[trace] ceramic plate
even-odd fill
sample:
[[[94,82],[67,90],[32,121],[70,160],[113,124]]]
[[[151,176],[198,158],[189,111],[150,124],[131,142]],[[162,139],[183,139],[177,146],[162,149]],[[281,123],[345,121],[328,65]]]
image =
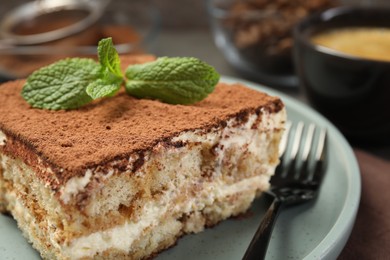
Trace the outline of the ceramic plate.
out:
[[[335,259],[343,248],[350,234],[358,208],[360,196],[360,175],[358,165],[351,148],[344,138],[334,126],[323,117],[305,105],[278,92],[250,82],[223,76],[222,81],[227,82],[241,82],[255,89],[280,96],[286,105],[289,119],[294,122],[298,121],[313,122],[328,129],[329,159],[327,172],[318,198],[314,202],[284,210],[279,217],[270,244],[266,259]],[[177,245],[159,255],[156,259],[161,260],[175,259],[198,260],[214,260],[218,259],[229,260],[241,259],[270,202],[267,198],[263,197],[256,200],[248,213],[240,217],[227,220],[216,226],[196,235],[188,235],[180,239]],[[39,255],[25,240],[11,217],[0,215],[0,253],[1,259],[39,259]]]

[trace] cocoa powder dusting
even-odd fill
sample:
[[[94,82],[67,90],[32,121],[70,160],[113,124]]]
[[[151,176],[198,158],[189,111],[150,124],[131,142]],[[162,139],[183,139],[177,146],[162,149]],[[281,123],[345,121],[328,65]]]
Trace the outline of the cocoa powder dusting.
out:
[[[70,178],[77,175],[83,174],[86,168],[95,167],[119,159],[127,159],[131,153],[141,153],[152,148],[159,141],[168,141],[183,131],[203,128],[207,129],[223,124],[225,120],[238,114],[241,116],[245,114],[258,112],[260,107],[264,107],[274,112],[280,110],[283,105],[279,99],[242,86],[238,84],[231,85],[219,84],[216,89],[208,98],[194,105],[171,105],[152,100],[134,98],[123,92],[114,97],[100,100],[76,110],[64,111],[52,111],[32,108],[20,95],[25,80],[20,80],[6,83],[0,86],[0,130],[24,144],[25,149],[35,153],[46,163],[52,166],[57,184],[66,182]],[[122,62],[124,67],[131,63],[151,60],[152,56],[141,56],[133,57],[122,57]],[[12,156],[26,157],[26,152],[15,152]],[[7,149],[0,147],[0,151]]]

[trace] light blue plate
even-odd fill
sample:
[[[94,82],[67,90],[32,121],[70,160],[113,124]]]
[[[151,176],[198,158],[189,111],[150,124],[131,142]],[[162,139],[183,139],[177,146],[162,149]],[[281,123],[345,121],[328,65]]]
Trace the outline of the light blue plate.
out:
[[[287,209],[282,212],[277,222],[266,259],[336,259],[349,237],[356,215],[360,198],[360,173],[356,159],[350,146],[339,132],[330,122],[307,106],[281,93],[247,81],[226,77],[222,77],[223,82],[240,82],[255,89],[261,90],[281,97],[287,108],[289,120],[296,121],[314,122],[327,128],[329,136],[329,161],[328,168],[320,194],[315,202]],[[199,234],[186,236],[180,239],[177,245],[159,255],[156,259],[161,260],[181,259],[192,260],[214,260],[218,259],[229,260],[241,259],[269,204],[268,200],[263,197],[254,202],[253,206],[248,214],[241,218],[227,220],[218,225]],[[32,260],[39,259],[39,254],[25,241],[12,218],[0,215],[0,259],[28,259]]]

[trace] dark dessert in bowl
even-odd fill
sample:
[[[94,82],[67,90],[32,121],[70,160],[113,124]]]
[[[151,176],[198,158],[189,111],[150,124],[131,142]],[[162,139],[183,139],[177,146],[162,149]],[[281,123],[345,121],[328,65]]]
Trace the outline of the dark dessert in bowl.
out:
[[[345,135],[351,141],[357,144],[379,144],[390,143],[390,19],[390,9],[347,7],[339,7],[308,17],[296,26],[294,33],[294,55],[296,68],[300,81],[300,85],[304,91],[310,103],[333,122]]]
[[[313,1],[299,0],[293,1],[277,0],[273,1],[255,0],[207,0],[211,26],[215,42],[229,63],[240,73],[245,77],[273,87],[297,87],[297,79],[294,71],[292,57],[292,49],[293,41],[292,32],[294,25],[309,14],[321,11],[338,5],[339,0],[319,0]]]

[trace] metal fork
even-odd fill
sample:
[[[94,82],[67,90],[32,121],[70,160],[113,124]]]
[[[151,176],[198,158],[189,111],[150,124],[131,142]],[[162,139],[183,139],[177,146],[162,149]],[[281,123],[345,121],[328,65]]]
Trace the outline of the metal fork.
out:
[[[307,131],[303,131],[305,127],[303,122],[300,122],[296,125],[294,137],[291,137],[292,123],[287,123],[285,133],[281,141],[280,148],[280,164],[276,169],[275,174],[271,179],[271,188],[267,193],[273,197],[273,201],[266,213],[261,223],[244,255],[243,260],[259,260],[265,258],[268,246],[274,225],[281,209],[286,206],[297,205],[314,199],[317,195],[326,169],[327,155],[327,135],[325,129],[319,129],[319,134],[317,140],[317,145],[314,145],[316,128],[314,124],[309,124]],[[306,138],[302,142],[302,137],[304,132],[306,132]]]

